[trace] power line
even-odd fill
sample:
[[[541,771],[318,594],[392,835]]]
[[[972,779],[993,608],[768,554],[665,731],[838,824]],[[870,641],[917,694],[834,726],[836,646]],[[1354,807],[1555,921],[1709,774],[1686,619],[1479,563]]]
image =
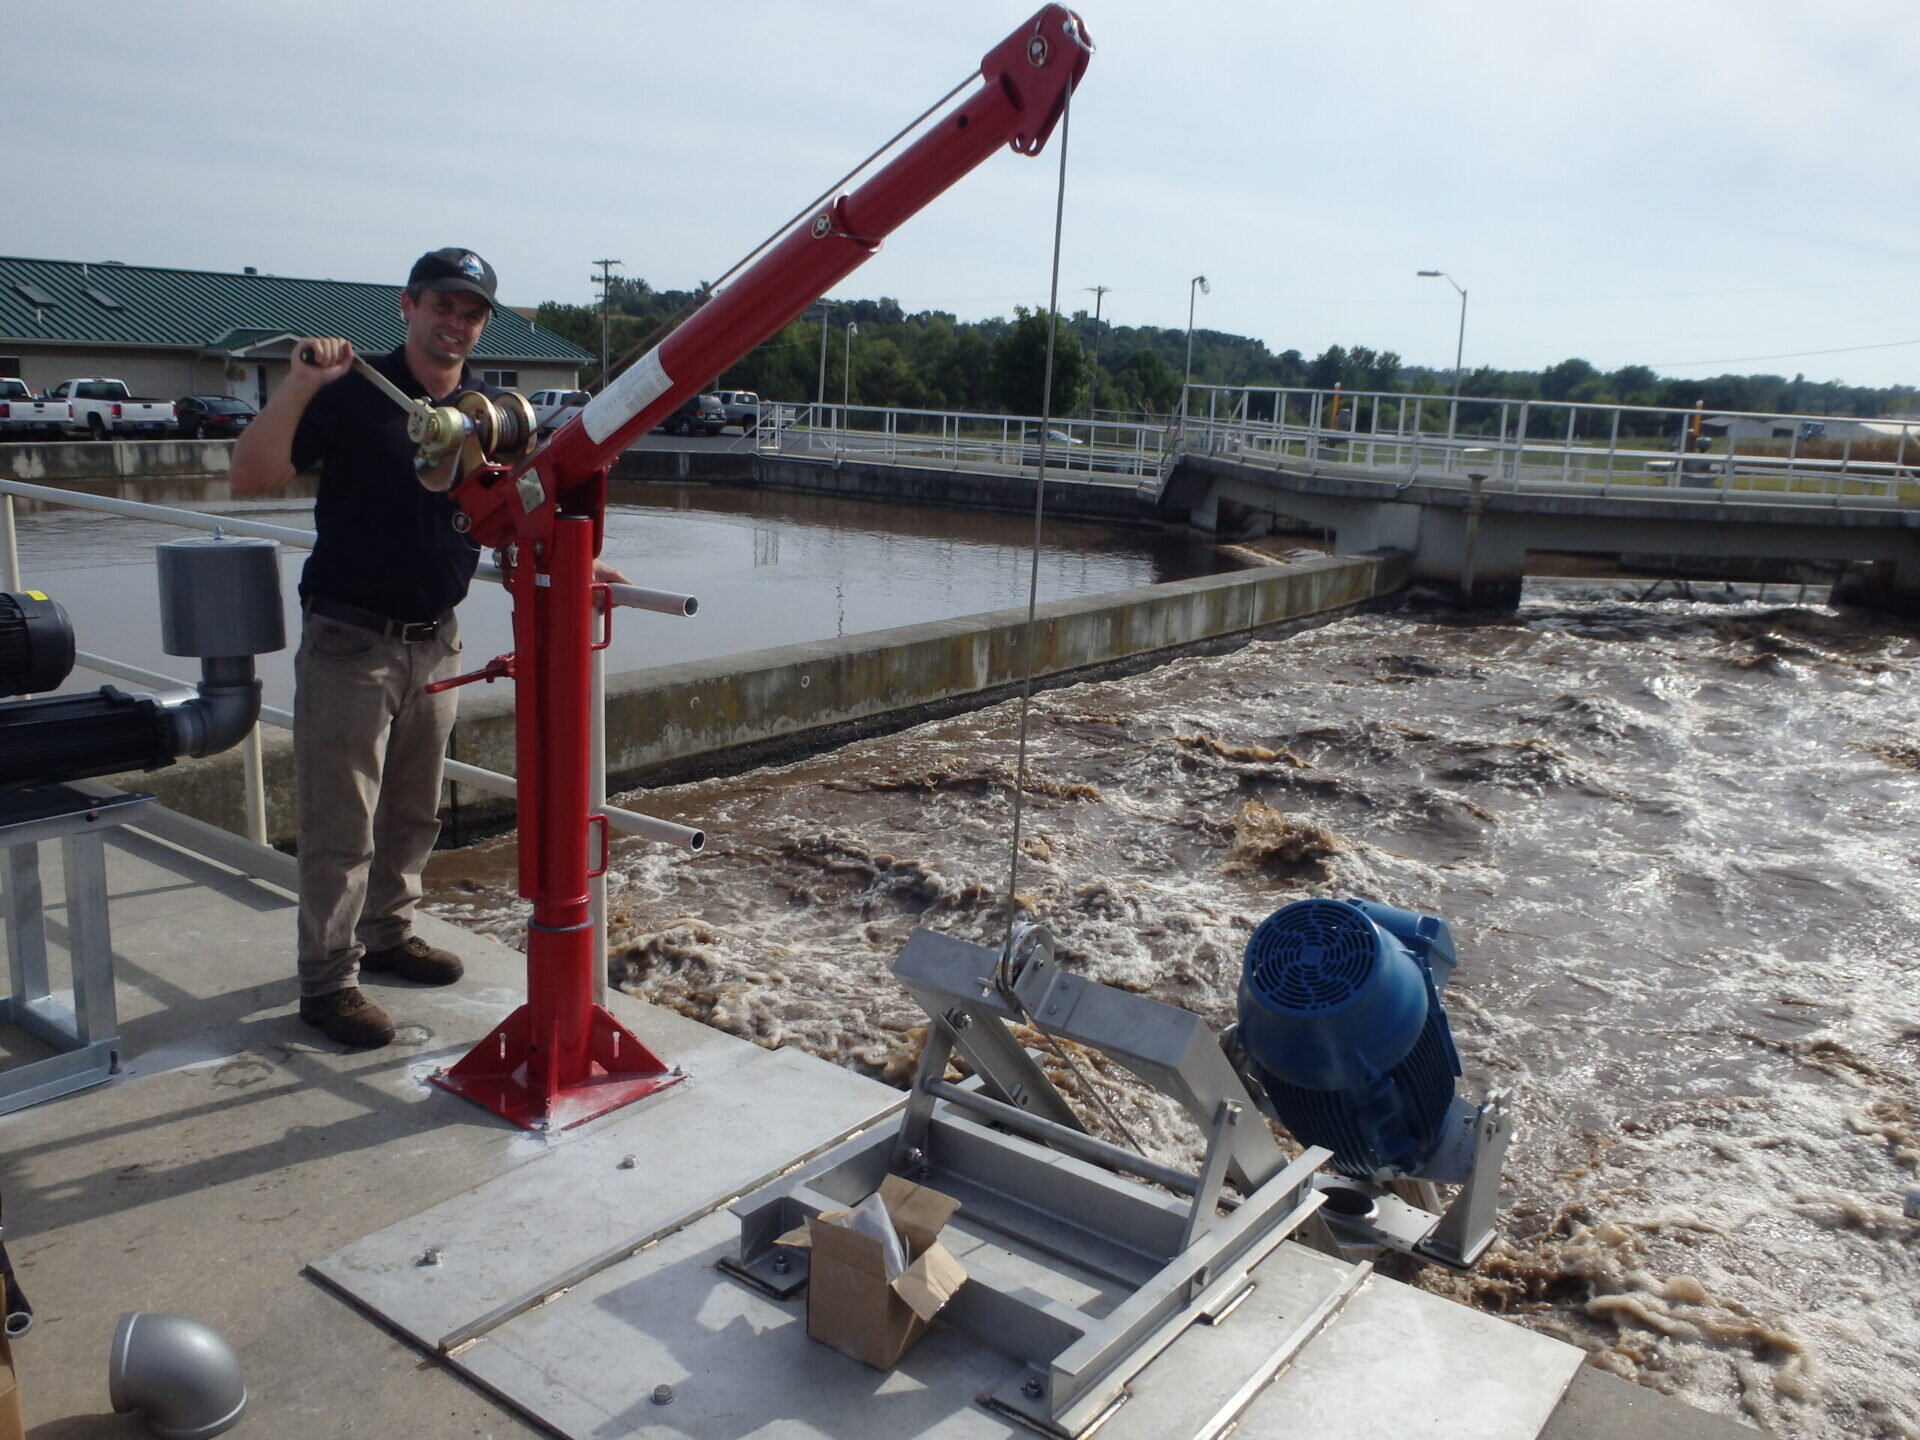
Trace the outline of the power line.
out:
[[[1791,358],[1801,358],[1893,348],[1920,344],[1920,338],[1902,341],[1886,342],[1856,346],[1765,355],[1754,355],[1703,360],[1646,362],[1650,368],[1740,363]]]

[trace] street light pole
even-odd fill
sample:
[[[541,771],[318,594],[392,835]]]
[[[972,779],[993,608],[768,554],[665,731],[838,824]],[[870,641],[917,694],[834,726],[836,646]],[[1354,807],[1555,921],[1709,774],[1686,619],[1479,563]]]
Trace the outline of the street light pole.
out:
[[[1188,412],[1188,393],[1191,381],[1193,335],[1196,293],[1210,293],[1210,284],[1203,274],[1192,278],[1190,285],[1189,323],[1187,329],[1186,362],[1181,399],[1180,430],[1184,435]]]
[[[600,375],[600,386],[603,391],[608,383],[608,371],[610,364],[610,269],[623,263],[617,259],[601,259],[591,262],[601,268],[601,274],[589,278],[602,288],[602,365]]]
[[[1094,321],[1092,356],[1092,372],[1088,408],[1088,416],[1090,427],[1097,418],[1097,396],[1099,369],[1100,329],[1101,306],[1105,295],[1112,287],[1097,285],[1092,287],[1083,287],[1096,295],[1096,309]],[[1091,444],[1092,437],[1090,431],[1088,439]]]
[[[1468,291],[1444,271],[1432,269],[1424,269],[1417,272],[1419,278],[1443,278],[1458,291],[1460,299],[1460,311],[1456,345],[1456,356],[1448,423],[1448,439],[1454,439],[1457,429],[1458,402],[1463,375],[1462,362]]]
[[[846,331],[843,355],[843,401],[841,423],[843,429],[847,427],[848,410],[850,403],[850,369],[851,341],[858,332],[857,322],[849,321],[846,326]]]
[[[828,318],[833,307],[831,302],[821,300],[820,305],[821,343],[820,347],[819,374],[816,401],[815,424],[819,424],[822,418],[819,412],[824,409],[824,393],[826,368]]]
[[[1462,362],[1468,291],[1444,271],[1430,269],[1417,271],[1417,276],[1425,278],[1443,278],[1458,291],[1460,299],[1460,309],[1452,394],[1457,399],[1459,394],[1462,375]]]

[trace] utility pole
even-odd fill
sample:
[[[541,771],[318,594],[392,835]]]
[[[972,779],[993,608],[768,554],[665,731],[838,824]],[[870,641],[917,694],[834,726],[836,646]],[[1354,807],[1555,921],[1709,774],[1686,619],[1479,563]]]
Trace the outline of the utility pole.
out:
[[[592,282],[599,285],[602,291],[602,365],[600,375],[600,388],[604,390],[609,380],[610,356],[610,302],[611,296],[610,271],[612,267],[619,266],[624,263],[617,259],[602,259],[590,262],[600,267],[601,274],[589,278]]]
[[[1099,370],[1100,328],[1101,309],[1104,296],[1112,287],[1098,285],[1084,288],[1096,294],[1092,355],[1093,360],[1088,413],[1090,427],[1097,418],[1097,395]],[[1093,440],[1090,431],[1089,444]]]

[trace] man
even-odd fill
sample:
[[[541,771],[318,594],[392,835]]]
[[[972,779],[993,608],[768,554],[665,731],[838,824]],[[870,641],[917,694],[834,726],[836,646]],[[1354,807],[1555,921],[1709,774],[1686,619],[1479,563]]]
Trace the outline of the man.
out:
[[[353,368],[353,345],[336,337],[296,341],[290,375],[236,443],[230,473],[235,494],[256,495],[282,490],[300,472],[319,468],[316,541],[300,584],[304,624],[295,662],[295,766],[300,901],[297,944],[301,1019],[342,1045],[374,1047],[392,1040],[393,1022],[358,986],[362,968],[425,985],[451,985],[464,972],[461,959],[411,933],[423,867],[437,837],[442,761],[456,710],[455,691],[427,694],[424,687],[458,672],[460,647],[454,608],[467,595],[479,548],[451,524],[457,506],[416,479],[404,411]],[[424,255],[414,265],[399,303],[406,330],[402,347],[370,363],[408,395],[448,405],[462,391],[497,392],[474,377],[465,364],[495,306],[496,272],[473,252],[450,246]],[[618,583],[625,577],[596,561],[594,578]]]

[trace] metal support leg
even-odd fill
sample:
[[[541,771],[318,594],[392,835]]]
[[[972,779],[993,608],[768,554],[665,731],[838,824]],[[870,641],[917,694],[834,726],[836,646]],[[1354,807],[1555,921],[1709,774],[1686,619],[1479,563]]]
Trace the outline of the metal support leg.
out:
[[[112,959],[103,835],[96,830],[62,837],[76,1032],[81,1042],[89,1045],[104,1040],[117,1040],[117,1008],[113,985]]]
[[[1182,1251],[1208,1233],[1213,1223],[1232,1148],[1229,1132],[1238,1124],[1244,1112],[1243,1107],[1232,1100],[1221,1100],[1217,1111],[1200,1177],[1181,1244]]]
[[[5,909],[11,997],[20,1000],[43,997],[48,993],[47,949],[37,843],[10,846],[6,852]]]
[[[1504,1094],[1496,1091],[1482,1104],[1476,1124],[1475,1149],[1471,1174],[1431,1235],[1414,1250],[1416,1254],[1456,1269],[1466,1269],[1475,1264],[1492,1240],[1504,1155],[1512,1135],[1513,1119]]]

